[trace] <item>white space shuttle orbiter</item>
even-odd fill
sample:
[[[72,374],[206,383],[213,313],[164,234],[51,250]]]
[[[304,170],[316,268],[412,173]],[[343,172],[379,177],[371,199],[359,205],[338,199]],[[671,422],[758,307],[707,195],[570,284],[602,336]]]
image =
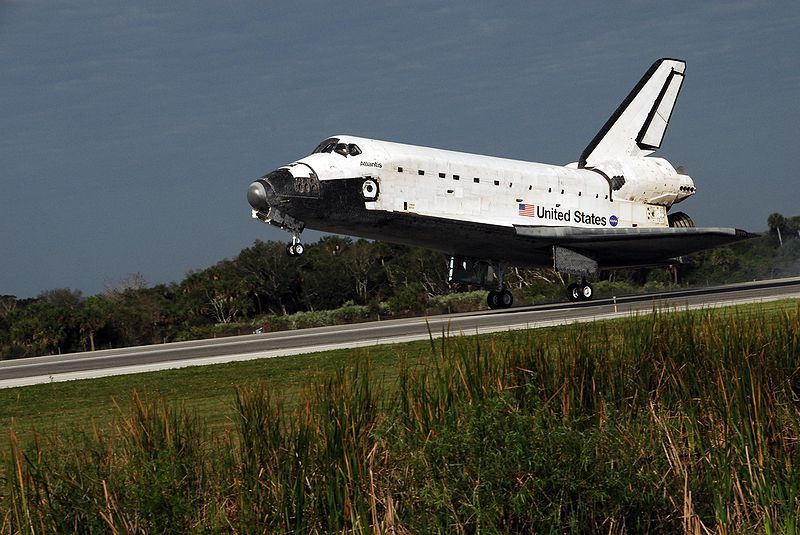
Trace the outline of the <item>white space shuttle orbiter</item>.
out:
[[[292,242],[286,249],[292,257],[304,253],[300,235],[305,228],[430,248],[451,255],[451,280],[492,287],[488,300],[490,308],[508,308],[514,299],[503,283],[504,266],[546,266],[578,276],[578,282],[568,287],[570,300],[589,300],[594,292],[586,278],[600,270],[665,263],[681,255],[752,237],[747,231],[731,228],[698,228],[684,212],[670,212],[672,205],[696,193],[692,179],[674,168],[667,160],[650,156],[661,144],[684,78],[685,61],[660,58],[649,69],[580,156],[579,162],[563,166],[536,163],[339,135],[323,140],[310,155],[269,173],[253,182],[246,193],[255,218],[292,233]]]

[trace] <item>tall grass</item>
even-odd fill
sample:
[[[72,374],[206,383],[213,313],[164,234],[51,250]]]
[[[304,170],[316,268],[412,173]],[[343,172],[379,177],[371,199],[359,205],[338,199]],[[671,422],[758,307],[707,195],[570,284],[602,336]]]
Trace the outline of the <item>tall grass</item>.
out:
[[[426,365],[402,366],[395,382],[376,377],[365,362],[309,385],[299,410],[285,410],[280,395],[261,385],[237,389],[232,399],[237,414],[226,434],[214,435],[186,410],[138,395],[119,411],[115,426],[69,437],[41,437],[25,445],[12,438],[3,473],[0,526],[8,533],[100,532],[143,533],[227,531],[247,533],[418,532],[530,532],[797,533],[800,514],[800,307],[790,311],[660,313],[619,321],[433,342]]]

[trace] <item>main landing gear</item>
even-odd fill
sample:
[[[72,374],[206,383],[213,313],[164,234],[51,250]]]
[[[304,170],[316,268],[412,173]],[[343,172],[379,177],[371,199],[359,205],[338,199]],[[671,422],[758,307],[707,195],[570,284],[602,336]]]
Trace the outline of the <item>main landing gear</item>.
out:
[[[499,309],[512,307],[513,301],[513,295],[505,288],[504,279],[504,266],[498,261],[454,256],[450,258],[448,281],[475,286],[490,290],[487,297],[487,304],[490,309]]]
[[[513,295],[506,288],[498,291],[492,290],[489,293],[487,297],[487,304],[490,309],[502,309],[511,307],[513,303]]]
[[[513,295],[505,288],[504,275],[504,266],[498,262],[494,262],[492,267],[496,276],[498,289],[490,291],[487,297],[487,304],[490,309],[503,309],[510,308],[513,303]]]
[[[593,288],[582,276],[577,283],[572,283],[567,287],[568,299],[573,302],[590,300],[593,296]]]

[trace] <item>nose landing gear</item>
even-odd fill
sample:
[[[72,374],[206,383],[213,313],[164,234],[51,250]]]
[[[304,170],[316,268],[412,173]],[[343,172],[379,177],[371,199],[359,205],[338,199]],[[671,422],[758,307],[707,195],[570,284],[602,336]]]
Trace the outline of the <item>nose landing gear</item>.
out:
[[[304,222],[289,215],[274,207],[270,207],[267,213],[253,209],[252,216],[267,224],[275,226],[292,234],[292,242],[288,244],[286,250],[288,256],[293,257],[302,256],[305,251],[305,246],[301,243],[300,236],[305,226]]]
[[[292,243],[287,245],[287,255],[291,257],[295,257],[304,255],[305,250],[304,246],[300,241],[299,234],[293,234],[292,239]]]

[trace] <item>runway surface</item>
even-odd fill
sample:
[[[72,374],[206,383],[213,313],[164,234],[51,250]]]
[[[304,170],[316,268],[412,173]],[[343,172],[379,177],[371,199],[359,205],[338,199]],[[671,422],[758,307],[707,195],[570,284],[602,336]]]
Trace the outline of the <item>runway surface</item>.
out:
[[[541,327],[650,313],[655,309],[690,309],[769,301],[789,298],[800,299],[800,277],[707,288],[597,300],[583,303],[566,303],[406,319],[378,321],[366,323],[155,345],[4,361],[0,361],[0,389],[51,382],[144,372],[199,365],[301,354],[328,350],[385,344],[439,337],[444,331],[453,334],[472,334]]]

